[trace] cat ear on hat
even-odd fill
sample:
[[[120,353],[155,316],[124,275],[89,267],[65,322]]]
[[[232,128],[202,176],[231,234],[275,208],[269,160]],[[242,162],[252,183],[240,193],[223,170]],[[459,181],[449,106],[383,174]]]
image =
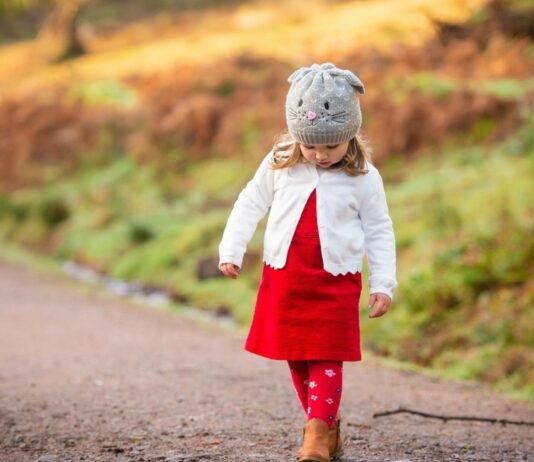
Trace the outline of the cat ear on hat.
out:
[[[350,85],[354,87],[356,91],[362,94],[364,94],[365,90],[363,84],[359,78],[352,72],[348,70],[344,70],[343,69],[342,74],[350,84]]]
[[[340,69],[336,68],[328,71],[332,75],[344,77],[353,88],[359,93],[364,94],[364,88],[363,84],[359,78],[352,72],[348,70]]]

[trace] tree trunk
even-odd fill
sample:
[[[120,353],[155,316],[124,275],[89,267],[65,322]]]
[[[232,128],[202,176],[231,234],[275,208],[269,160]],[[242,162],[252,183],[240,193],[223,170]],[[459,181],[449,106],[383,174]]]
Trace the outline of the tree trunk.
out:
[[[59,3],[49,16],[44,21],[39,32],[38,39],[47,51],[51,61],[57,62],[75,57],[84,54],[85,50],[79,38],[77,28],[77,20],[82,6],[82,2],[76,1]]]

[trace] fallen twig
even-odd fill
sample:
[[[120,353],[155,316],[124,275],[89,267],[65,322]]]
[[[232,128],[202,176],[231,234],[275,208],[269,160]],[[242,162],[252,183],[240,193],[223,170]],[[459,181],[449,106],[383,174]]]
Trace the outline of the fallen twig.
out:
[[[215,456],[220,457],[220,454],[214,454],[205,453],[201,454],[186,454],[182,455],[170,456],[170,458],[165,458],[170,462],[177,462],[194,461],[194,460],[210,458],[215,457]]]
[[[402,413],[408,413],[417,415],[428,418],[432,418],[441,420],[445,423],[450,420],[473,421],[493,423],[499,423],[503,425],[517,425],[534,426],[534,422],[522,421],[517,421],[505,419],[491,418],[468,416],[447,416],[434,414],[403,408],[396,409],[398,410],[381,412],[373,414],[374,418],[382,417]]]

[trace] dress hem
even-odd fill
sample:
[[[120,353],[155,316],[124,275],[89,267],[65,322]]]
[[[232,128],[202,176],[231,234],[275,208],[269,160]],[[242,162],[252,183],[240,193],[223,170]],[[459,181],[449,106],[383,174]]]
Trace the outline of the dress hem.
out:
[[[316,353],[308,351],[304,352],[295,352],[295,354],[285,354],[281,357],[277,355],[272,354],[255,350],[245,345],[244,350],[250,353],[273,360],[327,360],[349,362],[356,362],[362,360],[362,354],[357,355],[347,356],[346,351],[344,354],[339,352],[331,352],[321,351],[320,353]]]

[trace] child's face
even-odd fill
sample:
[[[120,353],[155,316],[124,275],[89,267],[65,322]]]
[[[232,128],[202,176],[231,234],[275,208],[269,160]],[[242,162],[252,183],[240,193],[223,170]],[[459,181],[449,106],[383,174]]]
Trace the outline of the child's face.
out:
[[[301,151],[306,160],[311,163],[323,168],[328,168],[329,166],[341,161],[346,154],[348,149],[349,141],[334,145],[312,145],[300,144]]]

